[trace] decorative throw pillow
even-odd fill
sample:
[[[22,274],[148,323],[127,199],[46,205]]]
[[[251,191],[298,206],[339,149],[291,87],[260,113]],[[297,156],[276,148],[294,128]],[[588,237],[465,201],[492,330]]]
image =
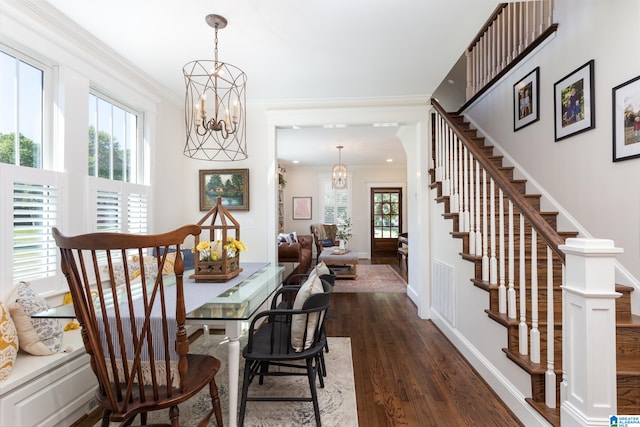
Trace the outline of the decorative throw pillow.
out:
[[[319,276],[328,275],[331,273],[330,270],[322,260],[321,262],[316,265],[315,269],[318,275]]]
[[[17,356],[19,345],[19,340],[14,323],[7,308],[3,302],[0,302],[0,381],[5,380],[11,372]]]
[[[321,240],[321,243],[323,247],[332,247],[333,245],[333,240],[329,238]]]
[[[291,334],[291,344],[296,352],[300,352],[310,347],[314,338],[313,336],[318,320],[318,313],[312,313],[307,321],[307,315],[301,314],[292,315]],[[314,294],[324,292],[322,282],[318,276],[315,269],[298,291],[294,302],[293,309],[297,310],[301,309],[308,297]],[[305,333],[305,325],[306,327],[306,340],[304,339]]]
[[[278,242],[283,243],[291,243],[291,241],[289,235],[290,234],[280,233],[278,236]]]
[[[148,256],[144,258],[144,268],[146,277],[155,279],[157,273],[157,261],[155,257]],[[129,277],[131,281],[137,278],[141,275],[139,257],[135,254],[127,264]],[[116,284],[121,284],[125,283],[125,278],[124,263],[118,263],[113,265],[113,269],[114,279]],[[108,280],[109,266],[105,265],[103,268],[103,274],[107,275]],[[166,272],[167,265],[166,262],[162,273],[170,273],[173,269],[173,264],[169,267],[171,270]]]
[[[289,238],[291,243],[297,243],[298,241],[297,236],[297,232],[290,232],[289,234]]]
[[[57,319],[31,318],[32,314],[39,313],[43,311],[48,310],[50,306],[45,299],[37,295],[33,290],[28,287],[29,283],[21,282],[15,287],[8,300],[8,307],[16,328],[18,336],[20,348],[26,352],[35,355],[49,355],[62,351],[63,331],[62,327]]]

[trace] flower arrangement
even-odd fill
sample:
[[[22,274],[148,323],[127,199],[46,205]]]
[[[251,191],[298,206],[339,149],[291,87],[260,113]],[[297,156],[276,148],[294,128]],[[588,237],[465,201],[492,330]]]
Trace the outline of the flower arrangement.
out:
[[[192,253],[198,252],[200,261],[206,262],[219,261],[222,257],[222,251],[226,251],[226,255],[228,259],[236,257],[240,251],[247,250],[247,248],[244,243],[231,237],[227,237],[227,244],[222,245],[220,240],[218,240],[213,244],[209,241],[203,241],[199,242],[196,248],[192,248]]]
[[[339,223],[337,232],[336,233],[336,238],[343,241],[348,242],[352,236],[351,221],[350,217],[348,217],[343,219],[341,223]]]

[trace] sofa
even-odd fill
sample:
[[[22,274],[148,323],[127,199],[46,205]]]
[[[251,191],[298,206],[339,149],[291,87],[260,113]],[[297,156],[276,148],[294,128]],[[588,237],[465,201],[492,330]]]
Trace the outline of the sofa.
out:
[[[313,242],[314,240],[312,235],[296,235],[296,242],[279,242],[278,247],[278,262],[295,262],[300,263],[290,275],[307,273],[311,266],[311,262],[313,257]]]

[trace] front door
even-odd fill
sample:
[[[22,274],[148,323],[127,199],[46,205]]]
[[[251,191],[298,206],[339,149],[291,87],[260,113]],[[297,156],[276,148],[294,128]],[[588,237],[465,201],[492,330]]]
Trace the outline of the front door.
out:
[[[402,231],[402,188],[372,188],[370,200],[371,222],[371,257],[397,257],[397,241],[399,233]]]

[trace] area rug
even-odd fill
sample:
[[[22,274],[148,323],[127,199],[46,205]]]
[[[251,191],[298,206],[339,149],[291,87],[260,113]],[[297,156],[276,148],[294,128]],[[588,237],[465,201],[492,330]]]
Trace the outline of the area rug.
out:
[[[317,387],[322,424],[328,426],[358,427],[351,343],[349,337],[328,337],[330,352],[324,354],[327,368],[324,388]],[[247,402],[244,427],[316,426],[312,403],[308,402]],[[216,377],[222,408],[224,425],[228,427],[228,382],[227,359],[228,343],[223,337],[211,335],[208,344],[204,344],[202,336],[190,345],[190,353],[208,353],[222,360],[222,366]],[[251,385],[250,392],[272,395],[291,395],[310,396],[309,386],[306,376],[297,377],[266,377],[263,385],[259,385],[256,379]],[[198,421],[211,407],[211,401],[207,387],[193,398],[180,406],[180,426],[196,426]],[[148,414],[148,422],[168,422],[168,410]],[[243,378],[244,359],[240,361],[238,405],[239,404]],[[209,426],[217,426],[213,415]],[[244,336],[241,340],[241,348],[246,344]]]
[[[357,279],[339,279],[335,281],[333,292],[340,292],[344,293],[353,292],[367,292],[390,293],[406,293],[407,289],[407,284],[397,272],[391,266],[384,264],[364,265],[358,264],[358,275]]]

